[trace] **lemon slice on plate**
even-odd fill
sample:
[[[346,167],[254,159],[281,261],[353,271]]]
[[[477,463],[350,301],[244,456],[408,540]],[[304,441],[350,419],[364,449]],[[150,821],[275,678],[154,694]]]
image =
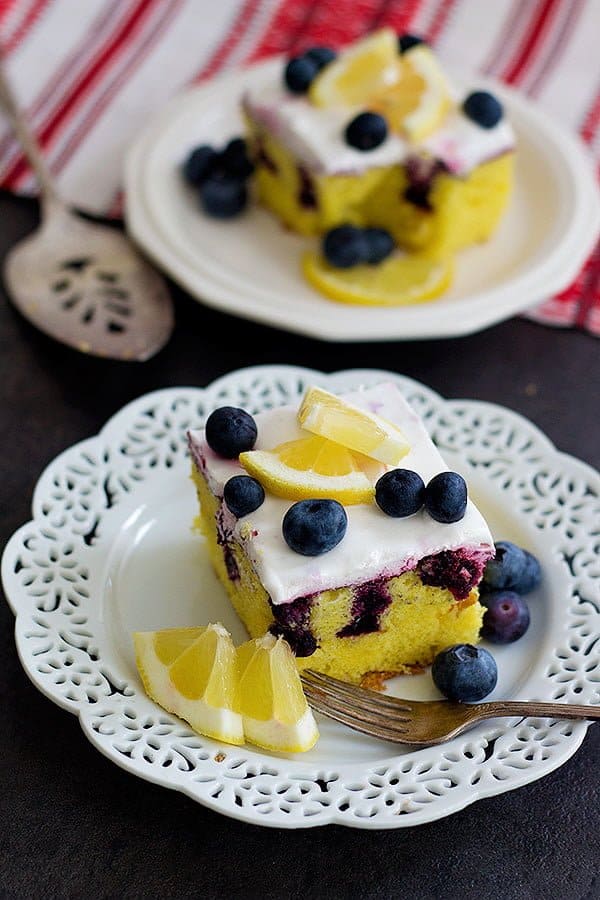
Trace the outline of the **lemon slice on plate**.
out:
[[[319,734],[314,718],[303,692],[294,656],[286,641],[267,633],[263,637],[246,642],[238,648],[239,698],[239,709],[243,718],[244,733],[247,740],[265,749],[287,752],[302,752],[310,749],[317,741]]]
[[[374,460],[320,436],[312,435],[305,438],[284,443],[271,450],[254,450],[241,453],[239,459],[240,463],[248,473],[256,478],[264,488],[276,496],[292,500],[326,498],[335,499],[346,505],[369,503],[373,500],[374,483],[384,470],[383,466]]]
[[[371,96],[397,81],[400,76],[398,47],[396,34],[392,28],[384,28],[366,37],[338,56],[336,60],[324,67],[320,74],[312,82],[308,95],[311,102],[320,107],[365,105]]]
[[[441,125],[453,102],[450,88],[446,78],[434,54],[429,47],[419,45],[403,55],[400,60],[400,78],[389,87],[384,87],[370,98],[369,106],[373,110],[381,114],[386,118],[391,129],[401,133],[413,141],[418,141],[427,137]]]
[[[169,629],[156,632],[137,632],[133,635],[138,668],[147,694],[163,708],[187,721],[194,730],[212,738],[234,744],[243,744],[242,718],[236,710],[238,681],[237,676],[236,653],[231,637],[225,628],[217,623],[205,627]]]
[[[399,427],[386,421],[375,414],[364,410],[319,387],[310,387],[306,393],[298,412],[298,422],[306,430],[391,466],[397,466],[401,460],[410,451],[410,445]]]
[[[439,296],[451,284],[454,266],[452,258],[435,259],[416,254],[394,255],[376,266],[360,265],[347,269],[336,268],[330,265],[317,250],[304,255],[302,266],[304,275],[308,282],[320,292],[330,298],[345,303],[363,305],[396,306],[422,303]]]

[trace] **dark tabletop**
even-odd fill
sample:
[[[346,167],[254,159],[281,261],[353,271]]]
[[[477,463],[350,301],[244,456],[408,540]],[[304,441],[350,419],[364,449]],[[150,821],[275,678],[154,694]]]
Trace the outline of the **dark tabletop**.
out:
[[[449,818],[416,828],[379,832],[330,827],[292,831],[251,827],[219,815],[181,795],[128,775],[94,749],[81,733],[75,717],[53,705],[31,685],[20,666],[13,641],[13,617],[7,605],[1,603],[0,740],[0,898],[126,897],[403,898],[422,900],[434,898],[591,900],[600,896],[600,812],[598,770],[600,727],[591,727],[580,750],[559,770],[525,787],[478,803]],[[580,332],[556,330],[516,318],[474,336],[446,341],[330,345],[231,318],[204,308],[174,288],[178,324],[171,342],[157,357],[143,364],[118,363],[79,356],[35,331],[2,298],[0,302],[1,475],[0,543],[29,518],[32,490],[42,469],[62,450],[97,431],[111,414],[140,394],[166,386],[203,385],[239,366],[266,363],[304,364],[329,371],[349,367],[380,367],[415,377],[446,396],[475,398],[504,404],[531,419],[562,449],[600,468],[600,341]],[[0,195],[0,256],[36,223],[35,204]]]

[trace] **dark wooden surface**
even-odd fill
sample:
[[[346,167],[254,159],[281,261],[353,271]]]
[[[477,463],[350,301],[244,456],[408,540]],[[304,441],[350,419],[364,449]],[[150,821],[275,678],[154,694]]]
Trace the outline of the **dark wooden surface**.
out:
[[[600,896],[600,799],[598,772],[600,726],[592,727],[577,754],[556,772],[519,790],[478,802],[461,813],[430,825],[392,832],[372,832],[332,827],[292,832],[244,825],[214,813],[184,797],[127,775],[90,746],[74,718],[39,694],[22,671],[13,645],[13,617],[5,603],[0,605],[1,650],[0,693],[0,898],[122,897],[411,898],[590,900]],[[109,416],[141,393],[169,385],[203,385],[234,368],[258,363],[290,363],[330,370],[354,366],[385,368],[415,377],[448,397],[469,397],[501,403],[525,415],[545,431],[558,447],[600,468],[600,341],[578,332],[555,330],[516,318],[477,335],[451,341],[352,345],[331,345],[275,331],[209,311],[176,290],[178,328],[168,347],[146,364],[122,364],[78,356],[36,332],[0,297],[1,482],[0,543],[29,517],[32,490],[43,467],[60,451],[96,432]],[[0,256],[37,221],[34,204],[0,195]]]

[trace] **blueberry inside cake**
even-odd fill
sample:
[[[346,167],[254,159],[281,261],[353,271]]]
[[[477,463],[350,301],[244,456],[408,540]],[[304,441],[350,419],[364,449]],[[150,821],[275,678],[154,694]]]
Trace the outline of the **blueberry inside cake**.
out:
[[[239,408],[221,407],[210,415],[203,430],[189,431],[192,472],[201,508],[198,521],[215,569],[243,623],[253,638],[270,631],[286,637],[300,664],[357,683],[370,672],[406,672],[431,663],[436,653],[451,644],[478,642],[483,612],[477,589],[486,563],[495,553],[487,523],[469,496],[467,486],[459,474],[449,471],[421,421],[394,384],[384,383],[338,397],[318,387],[311,387],[298,405],[270,409],[253,417]]]

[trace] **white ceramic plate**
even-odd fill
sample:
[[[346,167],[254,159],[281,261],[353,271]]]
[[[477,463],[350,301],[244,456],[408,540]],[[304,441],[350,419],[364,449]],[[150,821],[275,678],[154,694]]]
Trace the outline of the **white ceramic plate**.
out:
[[[600,671],[600,572],[597,555],[600,476],[583,463],[559,453],[531,423],[502,407],[471,401],[446,401],[415,381],[385,372],[359,369],[330,375],[289,367],[256,367],[231,374],[204,389],[172,388],[145,395],[118,412],[97,436],[68,449],[46,468],[35,489],[32,520],[15,533],[3,553],[2,574],[5,593],[16,615],[16,640],[21,662],[35,685],[56,703],[78,715],[85,734],[102,753],[136,775],[177,790],[218,811],[249,822],[280,827],[308,827],[332,822],[364,828],[392,828],[419,824],[443,817],[479,799],[517,787],[549,773],[576,752],[588,723],[534,719],[491,721],[438,748],[413,750],[379,742],[320,718],[321,739],[307,754],[280,756],[248,747],[230,747],[193,734],[185,724],[160,709],[144,695],[134,664],[131,631],[221,620],[239,642],[245,634],[210,566],[200,538],[189,529],[196,505],[186,452],[185,429],[200,425],[213,408],[227,403],[255,412],[299,397],[307,385],[316,381],[335,390],[392,379],[425,420],[451,467],[462,471],[496,538],[510,538],[538,554],[544,570],[544,585],[530,597],[532,623],[527,634],[514,645],[493,648],[501,673],[495,697],[599,703]],[[394,693],[422,699],[435,696],[430,674],[394,679]]]
[[[433,303],[401,308],[374,308],[344,305],[324,298],[306,283],[300,273],[300,256],[311,241],[284,230],[270,214],[255,205],[237,220],[221,223],[200,213],[194,194],[183,183],[178,169],[189,150],[200,142],[218,144],[243,130],[237,104],[245,85],[279,77],[280,61],[275,60],[235,73],[194,90],[172,101],[139,137],[128,154],[125,173],[127,227],[135,239],[154,260],[197,299],[218,309],[295,332],[334,341],[394,340],[454,336],[473,332],[510,316],[565,288],[575,277],[592,248],[600,225],[600,205],[595,178],[581,145],[523,97],[495,83],[490,86],[504,101],[518,137],[516,184],[510,207],[492,241],[460,253],[454,287]]]

